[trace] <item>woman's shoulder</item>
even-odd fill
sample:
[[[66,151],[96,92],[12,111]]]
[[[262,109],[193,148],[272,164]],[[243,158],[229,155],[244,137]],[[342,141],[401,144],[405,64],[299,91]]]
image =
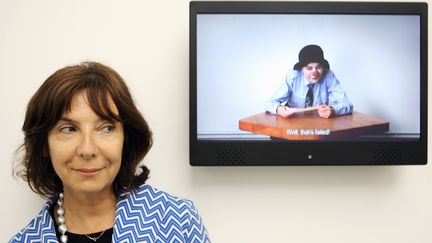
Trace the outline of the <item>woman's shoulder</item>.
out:
[[[191,200],[175,196],[167,192],[161,190],[151,185],[147,184],[143,184],[139,188],[141,192],[148,193],[148,195],[154,196],[152,198],[155,202],[160,201],[164,202],[167,206],[182,205],[184,204],[189,206],[193,206],[193,202]]]
[[[117,230],[122,232],[122,235],[135,235],[136,233],[132,232],[135,227],[147,225],[147,229],[143,231],[139,237],[142,238],[146,235],[150,235],[155,239],[160,239],[160,242],[172,242],[173,238],[184,239],[178,242],[210,242],[208,235],[196,208],[193,203],[189,200],[177,197],[156,188],[148,184],[143,184],[134,191],[126,193],[117,205],[117,213],[116,224]],[[168,236],[165,232],[171,232]],[[133,227],[130,225],[136,225]]]
[[[329,69],[328,68],[325,72],[325,77],[328,78],[335,78],[335,75],[333,71]]]
[[[194,203],[190,200],[186,199],[175,196],[167,192],[161,190],[151,185],[147,184],[142,184],[144,185],[139,186],[135,193],[129,194],[135,201],[142,201],[150,205],[157,204],[162,208],[166,210],[166,209],[171,208],[176,208],[178,209],[182,207],[187,207],[194,208]]]
[[[173,225],[181,225],[186,222],[190,222],[192,224],[201,224],[201,220],[197,209],[192,201],[175,196],[156,188],[148,184],[143,184],[134,191],[126,194],[126,195],[117,205],[118,212],[122,213],[125,220],[127,220],[133,213],[137,213],[141,214],[141,219],[144,220],[155,219],[159,222],[168,222],[174,220],[178,223]]]
[[[44,205],[41,211],[21,230],[8,241],[12,243],[36,241],[37,242],[58,242],[56,236],[54,227],[54,223],[52,219],[49,214],[49,209],[52,203],[49,199]]]
[[[286,72],[284,80],[289,85],[294,85],[296,83],[302,82],[304,78],[304,76],[302,72],[297,70],[290,70]]]
[[[289,79],[297,79],[302,77],[303,75],[304,74],[300,71],[296,70],[290,70],[286,72],[286,77]]]

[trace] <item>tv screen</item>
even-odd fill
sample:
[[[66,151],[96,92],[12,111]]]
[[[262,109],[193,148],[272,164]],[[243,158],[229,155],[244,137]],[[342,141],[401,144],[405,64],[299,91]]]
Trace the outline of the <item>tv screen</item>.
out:
[[[361,2],[190,2],[190,164],[195,165],[342,165],[427,164],[427,4],[392,2],[383,3]]]

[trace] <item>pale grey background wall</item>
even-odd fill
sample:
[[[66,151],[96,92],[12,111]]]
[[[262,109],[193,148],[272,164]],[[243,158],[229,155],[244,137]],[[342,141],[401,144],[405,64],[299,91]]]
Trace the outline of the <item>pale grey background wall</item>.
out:
[[[2,109],[0,123],[1,144],[0,149],[1,216],[0,242],[5,242],[31,219],[41,208],[43,201],[33,194],[22,181],[13,179],[11,175],[12,154],[21,142],[23,137],[20,131],[27,101],[48,75],[62,66],[88,60],[96,60],[112,66],[123,75],[133,92],[138,104],[154,131],[155,143],[145,162],[152,170],[149,182],[161,189],[195,201],[214,242],[233,243],[289,242],[304,243],[320,242],[343,243],[381,243],[432,242],[432,186],[431,166],[371,167],[279,167],[193,168],[188,165],[188,52],[189,45],[188,26],[188,1],[175,0],[147,1],[64,1],[52,0],[30,1],[18,0],[14,1],[0,0],[0,102]]]

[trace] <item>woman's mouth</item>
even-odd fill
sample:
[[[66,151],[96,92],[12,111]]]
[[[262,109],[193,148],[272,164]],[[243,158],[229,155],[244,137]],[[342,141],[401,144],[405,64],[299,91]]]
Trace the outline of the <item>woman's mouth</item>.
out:
[[[102,168],[79,168],[74,170],[76,171],[80,174],[86,176],[93,176],[98,174],[101,169]]]

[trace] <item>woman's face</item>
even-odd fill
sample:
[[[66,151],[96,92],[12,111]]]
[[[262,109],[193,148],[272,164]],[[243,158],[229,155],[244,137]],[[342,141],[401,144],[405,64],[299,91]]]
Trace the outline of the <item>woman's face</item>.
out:
[[[55,171],[62,181],[65,192],[70,191],[76,193],[95,193],[111,191],[113,182],[119,170],[121,163],[124,134],[123,125],[119,122],[113,122],[105,120],[98,116],[88,104],[86,92],[82,91],[74,95],[71,102],[71,109],[65,113],[57,123],[54,128],[49,131],[48,138],[49,151],[51,160]],[[109,100],[112,109],[116,114],[118,111],[111,98]]]
[[[321,79],[323,72],[323,67],[321,64],[317,63],[309,63],[309,64],[303,67],[302,70],[301,70],[305,77],[312,83],[316,83]]]

